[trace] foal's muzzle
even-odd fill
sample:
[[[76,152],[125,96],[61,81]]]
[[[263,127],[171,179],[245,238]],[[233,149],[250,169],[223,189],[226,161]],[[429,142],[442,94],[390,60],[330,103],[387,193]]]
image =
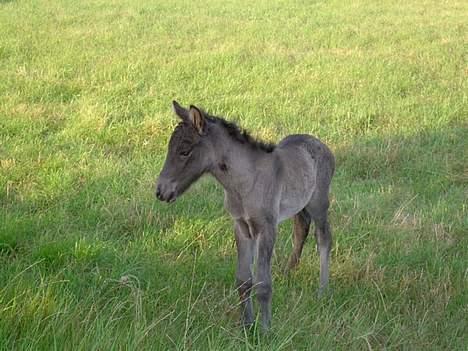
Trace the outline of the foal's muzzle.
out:
[[[176,183],[168,181],[161,181],[161,179],[160,178],[156,187],[156,196],[159,200],[168,202],[169,203],[175,201],[175,200],[177,196],[176,187]]]

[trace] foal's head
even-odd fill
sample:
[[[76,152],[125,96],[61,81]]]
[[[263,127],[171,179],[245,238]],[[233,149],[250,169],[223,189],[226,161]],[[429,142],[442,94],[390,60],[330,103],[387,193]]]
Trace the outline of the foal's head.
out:
[[[158,180],[157,185],[156,194],[157,198],[163,201],[172,202],[203,174],[207,171],[211,164],[209,139],[206,136],[208,127],[206,119],[203,112],[196,107],[191,105],[189,109],[182,108],[176,101],[173,101],[173,108],[175,113],[181,120],[174,130],[170,139],[165,163]]]

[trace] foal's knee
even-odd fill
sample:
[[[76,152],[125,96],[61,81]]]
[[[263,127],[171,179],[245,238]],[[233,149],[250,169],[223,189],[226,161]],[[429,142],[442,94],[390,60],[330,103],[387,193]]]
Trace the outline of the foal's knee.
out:
[[[237,280],[236,278],[236,285],[239,295],[242,299],[247,298],[250,294],[252,287],[252,281],[251,279],[243,280],[238,278]]]
[[[261,282],[263,283],[259,283],[256,287],[256,295],[258,300],[261,304],[265,303],[269,303],[271,302],[272,292],[272,287],[271,283],[267,283]]]
[[[327,230],[321,232],[319,236],[318,234],[318,242],[319,246],[327,248],[328,250],[331,248],[332,244],[332,237],[330,232],[327,228]]]
[[[332,245],[332,237],[330,227],[327,219],[324,220],[320,221],[316,221],[316,230],[315,232],[317,244],[317,249],[325,249],[328,253],[331,249]]]

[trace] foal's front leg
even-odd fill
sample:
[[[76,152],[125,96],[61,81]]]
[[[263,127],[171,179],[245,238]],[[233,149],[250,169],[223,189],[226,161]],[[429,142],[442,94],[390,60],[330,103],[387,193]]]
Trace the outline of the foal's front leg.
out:
[[[252,272],[252,267],[254,256],[255,242],[250,236],[249,230],[247,225],[244,221],[240,220],[235,222],[235,235],[238,257],[236,280],[237,288],[239,293],[242,318],[242,322],[244,326],[248,326],[252,325],[254,321],[254,317],[251,296],[251,290],[253,285]]]
[[[261,324],[264,331],[270,329],[271,319],[272,282],[271,273],[271,261],[276,235],[276,226],[270,223],[265,223],[259,232],[258,241],[257,266],[256,277],[256,292],[258,301],[260,305],[261,319]]]

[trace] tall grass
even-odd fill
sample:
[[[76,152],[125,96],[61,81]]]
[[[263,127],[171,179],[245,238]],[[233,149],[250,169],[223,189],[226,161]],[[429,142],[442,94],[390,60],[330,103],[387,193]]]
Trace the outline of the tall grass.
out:
[[[207,349],[324,350],[355,349],[466,350],[467,341],[467,231],[467,137],[468,127],[466,51],[468,6],[462,1],[243,1],[48,1],[0,1],[0,247],[0,350]],[[155,201],[153,185],[164,159],[168,138],[176,122],[169,107],[174,98],[185,104],[195,104],[234,120],[258,137],[274,142],[291,133],[311,133],[328,143],[338,158],[332,193],[331,221],[335,239],[331,268],[332,295],[318,300],[318,261],[311,236],[299,269],[287,278],[281,272],[291,248],[291,223],[282,224],[274,258],[273,328],[269,335],[245,334],[238,325],[238,300],[234,285],[235,254],[231,221],[222,208],[222,190],[212,179],[204,179],[170,207]]]

